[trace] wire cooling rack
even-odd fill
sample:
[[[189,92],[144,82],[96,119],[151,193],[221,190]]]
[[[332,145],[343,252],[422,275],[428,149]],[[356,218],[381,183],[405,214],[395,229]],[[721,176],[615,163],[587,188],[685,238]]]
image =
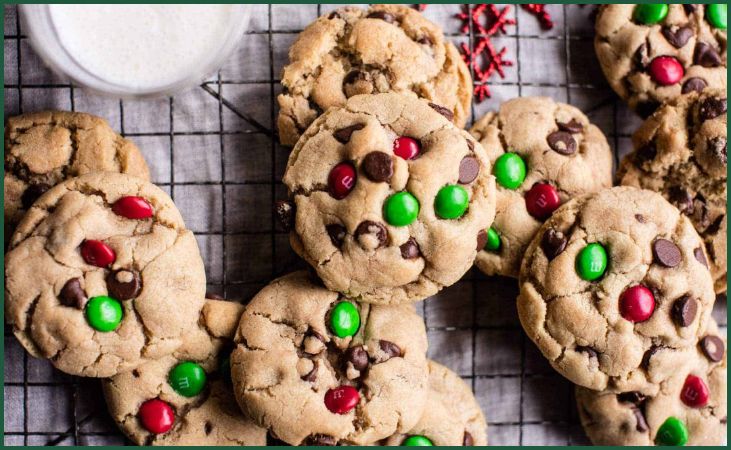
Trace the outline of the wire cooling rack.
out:
[[[115,128],[138,144],[150,165],[153,181],[170,193],[198,240],[206,264],[210,291],[245,302],[274,277],[304,266],[289,248],[287,235],[280,229],[271,212],[272,201],[286,196],[281,180],[288,153],[273,137],[280,72],[286,61],[288,48],[305,25],[337,5],[254,5],[250,27],[237,53],[216,74],[198,87],[171,98],[149,101],[119,101],[95,96],[72,86],[48,71],[30,47],[18,20],[16,6],[4,6],[4,87],[6,116],[44,109],[79,110],[102,116]],[[566,445],[588,443],[577,420],[571,384],[555,373],[520,329],[515,304],[517,289],[514,279],[489,278],[472,269],[460,282],[417,306],[427,325],[431,357],[450,367],[470,383],[488,419],[490,445]],[[506,68],[505,79],[493,78],[489,81],[492,97],[472,107],[473,120],[508,98],[524,95],[547,95],[581,108],[604,131],[615,151],[616,161],[630,148],[630,135],[640,122],[619,102],[606,85],[593,53],[592,6],[548,5],[556,27],[543,31],[536,18],[513,5],[509,14],[517,23],[492,40],[498,50],[505,46],[514,65]],[[71,377],[54,370],[49,363],[28,356],[5,327],[4,424],[6,445],[79,445],[128,444],[106,412],[98,380]],[[475,30],[460,34],[459,5],[429,5],[423,14],[440,25],[456,44],[475,39]],[[714,314],[726,332],[726,298],[718,302]]]

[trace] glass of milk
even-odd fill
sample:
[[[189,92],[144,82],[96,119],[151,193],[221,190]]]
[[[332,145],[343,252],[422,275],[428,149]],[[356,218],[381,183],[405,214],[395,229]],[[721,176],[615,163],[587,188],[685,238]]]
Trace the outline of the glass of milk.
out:
[[[168,95],[201,82],[208,75],[215,72],[235,49],[248,24],[251,9],[244,5],[171,5],[167,4],[145,5],[82,5],[20,5],[23,30],[29,37],[35,50],[52,69],[71,79],[74,83],[95,91],[125,98]]]

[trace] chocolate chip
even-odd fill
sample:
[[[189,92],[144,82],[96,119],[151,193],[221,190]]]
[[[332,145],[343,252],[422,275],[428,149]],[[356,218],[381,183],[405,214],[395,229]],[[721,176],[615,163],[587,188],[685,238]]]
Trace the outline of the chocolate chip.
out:
[[[570,133],[563,131],[558,131],[550,134],[547,138],[548,143],[551,148],[558,153],[564,155],[570,155],[576,152],[577,143]]]
[[[280,200],[275,203],[274,208],[275,215],[284,230],[288,232],[294,229],[296,211],[294,203],[289,201]]]
[[[697,261],[704,265],[706,267],[708,267],[707,259],[706,258],[702,248],[698,247],[699,248],[694,249],[694,255]]]
[[[24,209],[29,209],[38,198],[52,187],[48,184],[42,183],[38,183],[36,184],[31,184],[23,193],[21,197],[21,202]]]
[[[635,218],[638,222],[642,223],[646,223],[646,220],[644,216],[640,214],[635,214]]]
[[[328,15],[328,19],[331,20],[332,20],[336,18],[341,18],[340,13],[339,15],[338,11],[333,11]]]
[[[337,224],[331,224],[326,226],[326,230],[328,234],[333,245],[339,249],[342,245],[344,240],[347,232],[344,226]]]
[[[639,148],[636,153],[636,156],[640,164],[653,160],[657,154],[657,150],[654,142],[648,142],[647,144]]]
[[[349,142],[353,133],[354,132],[365,128],[365,124],[354,124],[356,125],[349,126],[335,131],[333,135],[335,139],[344,144]]]
[[[468,184],[475,180],[479,174],[480,168],[480,164],[476,157],[470,156],[465,156],[460,163],[459,170],[459,175],[458,182],[461,184]]]
[[[212,433],[213,429],[213,424],[209,423],[211,422],[206,421],[204,425],[204,431],[206,435],[210,435]]]
[[[704,355],[711,361],[716,362],[720,362],[723,358],[725,351],[725,346],[723,341],[720,337],[713,335],[706,335],[700,340],[699,344]]]
[[[352,70],[345,76],[343,80],[344,84],[351,84],[361,80],[366,80],[369,76],[367,72],[365,72],[358,70]]]
[[[688,295],[686,295],[673,302],[671,313],[673,320],[677,326],[686,327],[692,323],[696,316],[698,308],[697,301]]]
[[[387,12],[383,11],[376,11],[369,13],[366,17],[368,18],[379,19],[384,21],[388,23],[392,23],[396,20],[394,16],[391,14]]]
[[[476,249],[478,252],[484,249],[488,239],[488,235],[486,230],[483,229],[478,232],[477,239],[477,245]]]
[[[361,168],[367,177],[374,182],[388,182],[393,175],[393,163],[391,155],[378,151],[374,151],[367,154],[362,161]]]
[[[644,71],[648,65],[650,61],[646,43],[642,43],[637,49],[633,55],[632,60],[634,64],[639,71]]]
[[[315,434],[310,436],[306,440],[306,444],[314,446],[337,446],[337,440],[333,437],[328,435],[320,434]]]
[[[676,206],[682,213],[689,216],[693,214],[694,210],[694,203],[693,199],[691,195],[688,191],[684,189],[679,186],[674,186],[669,190],[668,195],[670,202]]]
[[[647,370],[649,367],[650,362],[652,357],[660,350],[660,346],[653,345],[651,348],[644,353],[641,363],[641,367]]]
[[[422,36],[416,41],[419,43],[425,45],[433,46],[434,44],[432,40],[427,36]]]
[[[693,58],[694,64],[709,68],[713,67],[717,67],[722,64],[722,60],[717,50],[711,46],[703,42],[697,42],[695,48]]]
[[[593,359],[598,359],[598,352],[594,349],[590,347],[584,346],[576,346],[575,350],[578,352],[587,354],[588,358]]]
[[[218,294],[210,292],[206,292],[205,297],[205,299],[214,300],[224,300],[226,299],[222,296]]]
[[[372,221],[365,221],[360,223],[355,232],[355,237],[364,249],[374,250],[382,247],[386,245],[388,236],[386,228],[383,224]]]
[[[636,408],[632,408],[634,414],[636,418],[636,430],[640,432],[645,432],[649,430],[649,428],[644,415],[640,409],[635,407]]]
[[[348,348],[345,353],[345,358],[347,362],[351,363],[354,369],[361,371],[368,367],[369,360],[368,355],[366,351],[362,345],[357,346]]]
[[[580,133],[583,129],[583,125],[575,119],[573,117],[568,123],[556,122],[557,127],[558,126],[559,130],[574,134]]]
[[[630,403],[638,405],[644,402],[646,398],[645,395],[637,391],[631,391],[629,392],[621,393],[617,395],[617,400],[620,402]]]
[[[727,140],[722,137],[717,137],[708,141],[708,146],[712,153],[722,165],[727,165]]]
[[[696,77],[692,77],[685,81],[680,92],[684,94],[691,92],[702,92],[707,86],[707,82],[702,78]]]
[[[467,431],[464,432],[463,441],[463,446],[474,446],[474,440],[471,434]]]
[[[404,259],[413,259],[418,258],[421,254],[418,244],[414,238],[410,237],[408,241],[400,246],[401,254]]]
[[[672,268],[680,264],[682,257],[680,249],[672,241],[665,239],[656,239],[653,243],[652,248],[655,262],[665,267]]]
[[[110,296],[118,300],[127,300],[137,297],[142,288],[142,284],[140,276],[138,272],[134,270],[123,269],[119,269],[109,273],[106,278],[107,289]]]
[[[59,293],[59,299],[62,305],[70,307],[74,307],[79,309],[83,309],[88,299],[82,287],[81,288],[80,278],[74,278],[67,281]]]
[[[564,251],[567,244],[567,237],[561,232],[550,227],[543,235],[541,242],[541,247],[544,253],[549,260],[552,260]]]
[[[435,104],[433,103],[429,103],[429,106],[435,110],[437,112],[442,115],[450,121],[452,121],[454,117],[454,116],[453,112],[449,109],[440,105]]]
[[[300,378],[304,381],[312,382],[316,381],[317,377],[317,373],[319,364],[319,360],[313,360],[313,368],[306,374]]]
[[[690,27],[680,27],[673,31],[671,28],[666,26],[662,28],[662,33],[666,40],[672,45],[676,48],[682,48],[694,34]]]
[[[379,340],[379,346],[382,351],[388,355],[388,359],[396,357],[402,357],[402,352],[399,346],[394,343],[390,341],[384,340]]]
[[[647,100],[638,103],[635,107],[636,112],[641,118],[645,119],[652,115],[657,109],[660,105],[659,101],[653,100]]]

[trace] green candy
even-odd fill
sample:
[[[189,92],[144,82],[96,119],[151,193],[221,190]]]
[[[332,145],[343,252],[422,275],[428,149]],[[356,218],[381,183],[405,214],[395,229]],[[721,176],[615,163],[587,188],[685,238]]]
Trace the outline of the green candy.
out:
[[[469,205],[469,196],[467,192],[463,187],[456,185],[447,185],[440,189],[435,199],[435,211],[438,216],[443,219],[457,219],[463,216]]]
[[[90,298],[86,306],[85,313],[87,320],[91,327],[98,331],[105,332],[114,331],[119,325],[123,317],[123,313],[121,303],[117,300],[108,296],[98,296]]]
[[[424,436],[418,435],[410,436],[403,441],[402,446],[434,446],[431,440]]]
[[[634,14],[634,20],[640,23],[650,25],[659,23],[667,16],[669,9],[668,4],[640,4],[635,7]]]
[[[606,270],[608,261],[608,257],[606,251],[602,245],[598,243],[591,243],[582,249],[577,256],[576,261],[576,270],[581,278],[588,281],[593,281],[602,277]]]
[[[407,226],[414,222],[418,216],[420,207],[417,199],[410,192],[398,192],[387,199],[384,206],[384,216],[387,223],[394,226]]]
[[[658,445],[667,446],[684,446],[688,440],[688,431],[684,423],[676,417],[667,417],[665,422],[659,428],[654,442]]]
[[[487,239],[485,249],[492,252],[496,252],[500,249],[501,245],[501,239],[499,235],[495,229],[491,227],[487,231]]]
[[[706,17],[709,22],[716,28],[723,29],[723,30],[727,29],[727,4],[710,4],[706,6]]]
[[[513,190],[518,188],[523,182],[526,176],[526,165],[523,159],[516,153],[505,153],[498,158],[495,163],[493,172],[496,177],[498,183],[505,188]]]
[[[202,367],[196,363],[187,361],[177,364],[169,373],[168,380],[170,385],[176,392],[185,397],[193,397],[197,395],[204,389],[206,382],[206,374]]]
[[[360,326],[360,318],[359,313],[355,305],[346,301],[342,301],[333,308],[330,319],[330,327],[332,332],[337,336],[341,338],[349,337],[355,335]]]

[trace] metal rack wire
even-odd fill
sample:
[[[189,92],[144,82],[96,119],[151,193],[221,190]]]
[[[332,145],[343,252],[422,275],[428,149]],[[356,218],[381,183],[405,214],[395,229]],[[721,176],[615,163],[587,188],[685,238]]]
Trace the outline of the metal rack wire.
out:
[[[289,248],[287,237],[268,210],[272,201],[285,195],[280,179],[288,151],[278,145],[274,131],[279,66],[286,60],[286,48],[305,24],[334,5],[256,5],[254,23],[245,38],[266,47],[255,55],[268,60],[268,64],[251,68],[254,73],[242,75],[234,60],[193,92],[149,104],[93,98],[55,77],[45,69],[29,47],[14,6],[4,6],[5,116],[43,108],[82,110],[108,118],[113,115],[122,134],[136,141],[153,167],[153,181],[168,190],[198,238],[208,269],[209,289],[226,297],[246,301],[269,279],[303,266]],[[576,418],[572,386],[553,371],[521,331],[515,308],[516,284],[514,280],[489,278],[473,269],[461,282],[417,306],[427,325],[431,355],[459,373],[471,385],[488,418],[491,444],[587,444]],[[514,46],[515,78],[489,80],[496,98],[471,108],[473,120],[497,105],[500,98],[541,93],[578,105],[608,135],[617,160],[628,147],[629,131],[637,124],[624,118],[633,116],[616,100],[596,68],[588,76],[580,58],[592,57],[590,27],[573,25],[588,18],[590,11],[574,5],[553,5],[549,8],[558,25],[551,33],[540,32],[535,19],[514,6],[511,14],[518,23],[500,42]],[[5,327],[5,445],[58,445],[127,444],[106,413],[97,380],[70,377],[53,370],[47,362],[30,359]],[[426,12],[453,39],[475,39],[475,31],[470,28],[468,37],[456,32],[460,22],[449,17],[457,11],[457,5],[431,5]],[[549,66],[561,65],[563,82],[527,79],[525,64],[537,57]],[[189,117],[189,106],[201,105],[218,123],[201,123]],[[200,178],[196,164],[184,164],[187,158],[201,158],[197,152],[208,152],[202,159],[209,173]],[[312,17],[294,25],[279,22],[279,15],[301,17],[305,7]],[[529,51],[537,43],[548,43],[554,54],[549,55]],[[190,217],[190,209],[209,208],[203,216]],[[717,313],[725,331],[725,300]],[[141,126],[153,114],[153,125]],[[218,161],[209,159],[208,153],[217,154]],[[269,100],[262,108],[261,97]]]

